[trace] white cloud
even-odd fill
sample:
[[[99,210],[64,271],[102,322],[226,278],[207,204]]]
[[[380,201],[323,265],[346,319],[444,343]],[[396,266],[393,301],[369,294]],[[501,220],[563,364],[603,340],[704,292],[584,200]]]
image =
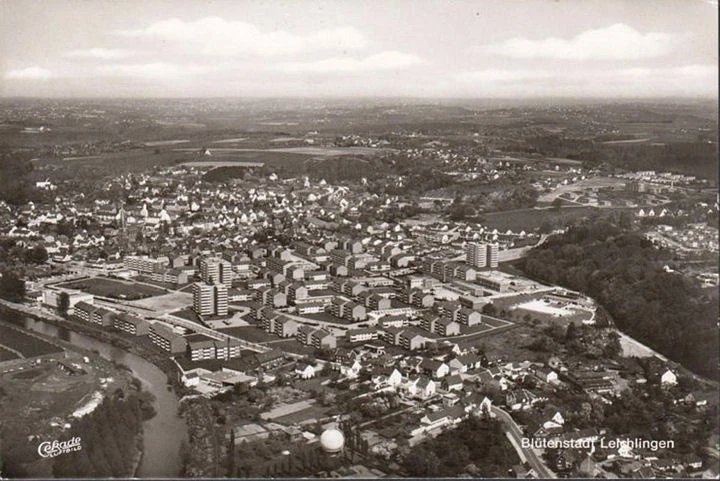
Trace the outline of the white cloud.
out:
[[[138,53],[131,50],[119,49],[97,48],[91,48],[89,49],[78,49],[69,51],[64,54],[65,57],[76,58],[91,58],[96,59],[111,60],[129,58],[134,56]]]
[[[500,43],[493,44],[482,48],[485,52],[515,58],[542,58],[580,60],[599,59],[622,60],[660,57],[672,51],[677,40],[677,36],[672,34],[653,32],[643,34],[625,24],[619,23],[607,27],[585,31],[569,40],[555,37],[533,40],[521,37],[512,38]]]
[[[97,68],[97,73],[103,76],[126,77],[131,77],[145,79],[163,79],[175,77],[188,74],[185,68],[181,68],[176,65],[164,63],[148,63],[146,64],[116,64],[104,65]]]
[[[674,67],[632,68],[563,70],[533,69],[489,69],[455,74],[456,86],[469,92],[481,92],[485,95],[560,96],[568,95],[595,96],[637,96],[641,97],[674,95],[683,96],[695,96],[716,95],[718,79],[718,66],[707,64],[692,64]]]
[[[515,70],[507,69],[487,69],[479,71],[464,72],[457,75],[456,79],[462,82],[481,82],[485,83],[500,82],[511,82],[543,79],[552,78],[555,74],[555,72],[544,70],[531,70],[519,69]]]
[[[373,55],[360,60],[354,58],[338,57],[330,58],[322,60],[309,62],[290,62],[281,64],[277,67],[281,71],[288,73],[348,73],[374,71],[397,70],[403,69],[423,63],[421,59],[415,55],[396,51],[388,51]]]
[[[195,46],[198,50],[192,53],[201,53],[206,55],[231,56],[242,54],[250,54],[262,56],[286,55],[310,51],[327,50],[344,51],[365,48],[366,41],[361,32],[351,27],[341,27],[320,31],[307,35],[298,35],[284,31],[261,32],[257,27],[249,23],[240,21],[228,21],[219,17],[207,17],[194,21],[188,22],[175,18],[154,23],[143,29],[117,31],[120,36],[142,37]]]
[[[55,75],[51,70],[36,66],[21,69],[9,70],[4,77],[6,79],[45,80],[54,77]]]

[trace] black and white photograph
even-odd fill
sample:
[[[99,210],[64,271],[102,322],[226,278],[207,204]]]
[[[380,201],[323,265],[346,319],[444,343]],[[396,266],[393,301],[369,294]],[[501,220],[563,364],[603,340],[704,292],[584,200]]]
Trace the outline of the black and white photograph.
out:
[[[0,0],[0,479],[491,478],[720,479],[720,357],[718,196],[718,2],[711,0]]]

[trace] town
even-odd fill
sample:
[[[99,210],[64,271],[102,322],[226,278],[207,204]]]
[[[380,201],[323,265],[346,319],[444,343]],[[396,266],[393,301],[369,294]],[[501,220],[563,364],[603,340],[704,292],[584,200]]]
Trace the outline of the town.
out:
[[[89,376],[97,357],[74,354],[72,345],[24,349],[49,342],[47,334],[11,320],[24,315],[118,345],[155,363],[168,378],[168,387],[179,399],[177,410],[187,426],[182,472],[186,476],[220,477],[311,476],[338,477],[431,476],[589,477],[718,476],[717,386],[681,363],[621,331],[606,308],[584,290],[544,281],[522,270],[534,252],[563,250],[552,243],[589,222],[608,222],[640,234],[661,257],[663,274],[717,291],[717,199],[712,181],[699,176],[659,171],[622,170],[575,160],[495,149],[505,138],[470,132],[459,142],[410,129],[386,135],[362,135],[310,130],[290,136],[243,132],[208,140],[142,140],[124,144],[53,145],[39,148],[30,173],[32,200],[0,202],[0,236],[2,240],[2,303],[15,314],[3,315],[0,370],[10,380],[23,371]],[[489,445],[453,454],[454,444],[481,432]],[[116,382],[99,385],[88,412],[118,388]],[[68,412],[50,434],[60,437],[77,417]],[[33,136],[53,135],[57,128],[37,128]],[[648,442],[604,442],[611,439],[640,439]],[[71,171],[87,167],[89,180]],[[490,117],[512,115],[507,111],[490,111]],[[305,171],[298,170],[296,157],[305,159]]]

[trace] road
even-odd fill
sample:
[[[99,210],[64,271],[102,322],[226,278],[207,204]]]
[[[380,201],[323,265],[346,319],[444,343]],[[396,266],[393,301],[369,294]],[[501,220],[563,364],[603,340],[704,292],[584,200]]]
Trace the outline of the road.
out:
[[[496,406],[492,406],[491,411],[503,424],[506,428],[506,432],[513,442],[513,445],[521,459],[524,458],[535,471],[540,478],[557,478],[557,475],[548,468],[532,448],[522,448],[522,439],[524,435],[519,427],[507,412]]]

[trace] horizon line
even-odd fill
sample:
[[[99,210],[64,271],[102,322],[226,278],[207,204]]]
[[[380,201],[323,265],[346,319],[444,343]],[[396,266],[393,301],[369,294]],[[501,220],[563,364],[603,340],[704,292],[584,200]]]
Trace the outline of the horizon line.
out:
[[[299,95],[288,96],[284,95],[259,95],[189,96],[146,96],[142,95],[132,96],[51,96],[21,95],[4,96],[0,95],[0,101],[5,100],[144,100],[280,100],[421,100],[465,100],[488,101],[532,101],[583,100],[606,101],[655,101],[659,100],[704,101],[718,101],[720,96],[696,95],[681,96],[677,95],[665,96],[627,96],[623,95],[611,96],[570,96],[566,95],[554,96],[489,97],[473,96],[415,96],[393,95],[329,95],[325,96]]]

